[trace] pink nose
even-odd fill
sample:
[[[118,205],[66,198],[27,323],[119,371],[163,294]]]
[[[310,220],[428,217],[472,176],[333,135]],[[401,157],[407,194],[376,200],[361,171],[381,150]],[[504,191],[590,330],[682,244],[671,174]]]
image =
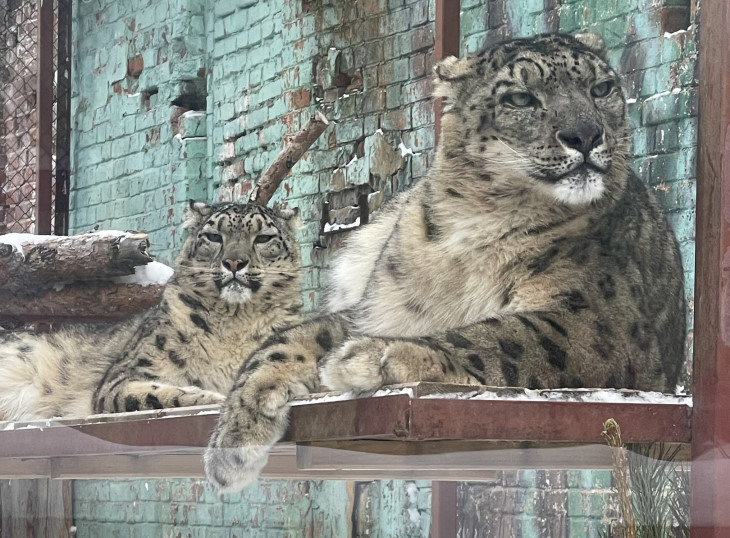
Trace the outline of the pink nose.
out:
[[[243,268],[247,265],[247,261],[239,259],[237,260],[227,259],[223,261],[223,266],[227,269],[234,273]]]

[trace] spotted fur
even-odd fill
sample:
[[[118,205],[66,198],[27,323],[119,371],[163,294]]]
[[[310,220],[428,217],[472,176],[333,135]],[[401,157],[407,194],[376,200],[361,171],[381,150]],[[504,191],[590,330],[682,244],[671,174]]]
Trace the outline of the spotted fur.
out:
[[[243,372],[225,406],[205,457],[208,479],[222,489],[238,489],[253,479],[266,460],[266,449],[284,433],[288,397],[317,388],[369,391],[386,384],[421,381],[541,388],[574,387],[622,387],[645,390],[673,391],[682,364],[685,332],[682,270],[676,240],[652,195],[628,168],[629,146],[625,99],[617,74],[607,65],[599,36],[552,35],[505,42],[467,59],[447,58],[436,67],[436,95],[446,97],[440,145],[430,175],[392,203],[374,222],[355,234],[332,272],[327,316],[287,331],[252,356],[251,369]]]
[[[47,336],[23,333],[6,335],[0,345],[0,420],[24,420],[62,416],[85,416],[92,413],[133,411],[221,402],[233,383],[242,361],[277,329],[300,321],[301,308],[298,249],[291,233],[289,220],[291,214],[259,206],[235,203],[212,206],[191,202],[186,225],[189,236],[176,262],[175,274],[167,284],[160,304],[127,322],[106,328],[87,326],[64,330]]]

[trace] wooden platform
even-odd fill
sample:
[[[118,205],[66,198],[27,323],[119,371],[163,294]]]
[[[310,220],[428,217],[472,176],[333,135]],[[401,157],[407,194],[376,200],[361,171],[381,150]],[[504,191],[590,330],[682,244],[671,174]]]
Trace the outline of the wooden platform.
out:
[[[320,394],[292,403],[290,427],[284,439],[275,447],[262,476],[319,479],[429,478],[441,480],[491,480],[498,469],[538,468],[543,469],[585,469],[610,468],[612,457],[601,436],[603,422],[610,417],[619,421],[625,442],[647,443],[660,441],[688,445],[691,437],[691,402],[689,398],[621,391],[493,389],[422,383],[389,388],[369,397],[355,397],[349,394]],[[203,477],[201,456],[218,416],[217,405],[192,408],[93,416],[83,420],[64,420],[23,423],[0,423],[0,478],[177,477]]]

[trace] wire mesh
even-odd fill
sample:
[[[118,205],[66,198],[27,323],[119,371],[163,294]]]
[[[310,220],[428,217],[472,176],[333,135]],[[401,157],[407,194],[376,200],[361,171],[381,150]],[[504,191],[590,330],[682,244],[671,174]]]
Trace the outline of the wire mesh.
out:
[[[36,225],[38,162],[38,148],[39,16],[37,0],[0,0],[0,233],[17,232],[37,233]],[[68,176],[68,148],[65,142],[68,138],[68,108],[65,104],[69,93],[67,62],[68,52],[68,12],[63,10],[71,3],[67,0],[55,0],[53,23],[53,72],[49,78],[54,83],[53,154],[52,192],[50,212],[61,213],[54,224],[55,233],[65,233],[67,206]],[[59,149],[62,154],[63,171],[58,165]],[[62,192],[60,197],[53,196],[57,191]],[[64,103],[59,107],[59,95]]]

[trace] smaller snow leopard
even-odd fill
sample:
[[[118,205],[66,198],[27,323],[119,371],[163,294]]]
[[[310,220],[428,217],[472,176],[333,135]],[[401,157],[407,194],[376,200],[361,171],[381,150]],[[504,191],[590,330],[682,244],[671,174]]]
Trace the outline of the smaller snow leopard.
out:
[[[96,413],[135,411],[221,402],[233,383],[243,360],[276,330],[300,321],[301,307],[298,247],[292,236],[290,220],[295,212],[274,210],[254,204],[230,203],[211,206],[190,201],[185,226],[189,235],[176,261],[174,274],[166,286],[160,304],[120,324],[104,327],[90,325],[66,328],[50,334],[12,333],[0,336],[0,420],[28,420],[56,417],[81,417]]]
[[[435,67],[435,95],[446,97],[439,148],[429,175],[396,199],[375,220],[354,234],[330,276],[328,314],[277,334],[250,357],[225,404],[205,456],[207,478],[221,489],[239,489],[254,479],[266,461],[268,448],[284,434],[290,396],[320,389],[371,391],[385,384],[419,381],[539,388],[606,387],[672,392],[684,360],[685,318],[682,270],[677,243],[653,195],[629,168],[630,146],[626,101],[618,74],[607,64],[602,39],[594,34],[541,36],[502,42],[466,59],[448,58]]]

